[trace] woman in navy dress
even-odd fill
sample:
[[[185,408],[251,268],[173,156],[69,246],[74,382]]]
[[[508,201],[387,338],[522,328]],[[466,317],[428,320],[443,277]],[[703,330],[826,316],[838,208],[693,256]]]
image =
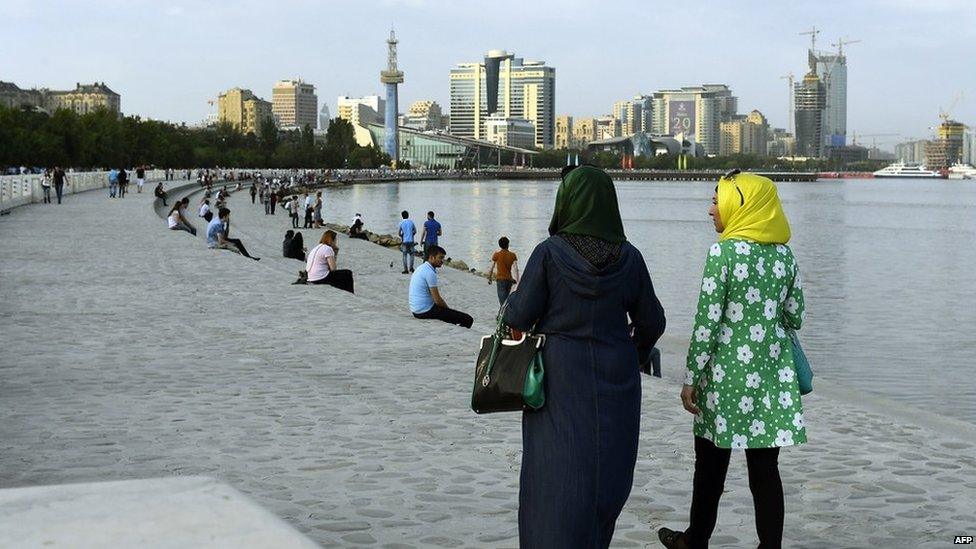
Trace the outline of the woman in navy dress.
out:
[[[631,491],[638,446],[641,394],[637,349],[649,350],[664,331],[665,319],[641,253],[625,239],[613,182],[603,170],[585,165],[565,174],[557,194],[555,209],[549,229],[550,237],[534,248],[517,290],[510,296],[504,320],[515,329],[546,334],[544,351],[546,404],[541,410],[523,413],[523,449],[519,502],[519,531],[521,548],[608,548],[613,535],[615,522]]]

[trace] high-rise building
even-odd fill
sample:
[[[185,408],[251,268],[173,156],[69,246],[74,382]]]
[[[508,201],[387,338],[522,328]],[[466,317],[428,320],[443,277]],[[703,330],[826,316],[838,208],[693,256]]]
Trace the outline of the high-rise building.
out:
[[[482,63],[460,63],[450,71],[451,91],[451,132],[458,136],[482,139],[486,137],[485,119],[495,113],[507,118],[525,118],[534,124],[536,135],[535,146],[539,148],[550,148],[554,145],[555,99],[555,68],[546,66],[545,62],[525,60],[503,50],[491,50],[485,56]]]
[[[914,140],[897,144],[895,147],[895,156],[899,161],[913,163],[923,163],[925,160],[925,147],[928,142],[925,140]]]
[[[314,131],[317,127],[318,104],[314,86],[306,83],[299,79],[277,81],[272,90],[272,112],[278,122],[279,127],[283,129],[302,129],[306,126],[310,126]]]
[[[233,88],[218,95],[218,120],[222,123],[229,123],[237,130],[244,134],[259,134],[262,123],[268,119],[273,119],[272,106],[270,102],[258,98],[249,89]]]
[[[319,113],[319,125],[318,129],[323,132],[327,131],[331,123],[331,115],[330,110],[327,103],[323,105]]]
[[[796,154],[803,157],[818,158],[823,156],[824,150],[823,128],[826,98],[825,93],[825,87],[815,72],[812,70],[805,75],[803,80],[794,84],[794,111],[796,138]]]
[[[363,125],[369,123],[383,123],[383,113],[385,113],[386,103],[384,99],[377,95],[372,95],[357,98],[345,96],[338,96],[338,118],[344,119],[354,125]]]
[[[782,128],[771,128],[767,144],[767,156],[777,157],[795,156],[795,138],[793,134]]]
[[[573,142],[573,117],[568,115],[558,115],[555,120],[554,148],[559,149],[567,149],[571,147]]]
[[[432,100],[420,100],[411,104],[406,114],[401,117],[401,125],[421,131],[427,131],[444,129],[442,109],[438,103]]]
[[[89,85],[77,83],[75,90],[22,89],[13,83],[0,81],[0,104],[10,108],[18,108],[23,106],[39,108],[52,113],[60,109],[72,110],[78,114],[86,114],[103,108],[116,115],[120,115],[120,95],[111,90],[102,82],[97,82]]]
[[[499,145],[530,149],[535,146],[536,131],[532,122],[524,118],[506,117],[500,114],[494,114],[485,119],[486,135],[486,141]]]
[[[938,128],[937,138],[925,144],[925,166],[933,170],[947,168],[962,160],[964,138],[966,129],[963,124],[953,120],[946,119]]]
[[[750,154],[760,156],[766,156],[769,127],[765,117],[757,110],[753,110],[749,115],[740,117],[728,122],[722,122],[721,127],[721,155],[744,154]]]
[[[822,53],[814,57],[815,71],[825,88],[825,103],[823,119],[823,146],[832,146],[837,147],[846,145],[847,119],[847,67],[846,58],[842,53],[832,54]]]
[[[611,115],[596,118],[596,139],[600,140],[613,138],[622,136],[621,127],[621,122],[622,121]]]
[[[641,121],[643,113],[639,105],[628,99],[623,101],[618,101],[613,104],[612,115],[619,121],[622,135],[632,135],[641,131]]]
[[[653,94],[651,102],[651,133],[658,135],[684,136],[692,139],[701,145],[706,155],[718,155],[721,147],[720,123],[732,120],[737,111],[737,99],[725,84],[705,84],[700,86],[661,90]]]
[[[971,166],[976,166],[976,130],[971,129],[967,129],[963,136],[962,162]]]
[[[573,121],[571,148],[585,148],[587,144],[598,139],[597,134],[597,119],[593,118],[578,118]]]
[[[632,99],[620,101],[614,103],[612,113],[614,117],[621,121],[621,134],[625,136],[633,135],[639,133],[652,133],[652,110],[653,98],[650,96],[636,96]]]

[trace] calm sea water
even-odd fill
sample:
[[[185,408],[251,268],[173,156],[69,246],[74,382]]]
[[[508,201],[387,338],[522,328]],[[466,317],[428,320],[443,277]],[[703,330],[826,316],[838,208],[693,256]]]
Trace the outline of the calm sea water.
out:
[[[781,183],[778,187],[793,229],[792,246],[803,274],[808,314],[801,336],[818,376],[933,412],[976,423],[976,256],[976,181],[838,180],[812,183]],[[524,263],[535,244],[546,237],[558,181],[439,181],[363,185],[327,191],[326,219],[347,221],[357,211],[364,215],[368,230],[395,234],[400,210],[408,209],[419,228],[428,210],[434,210],[443,226],[442,244],[450,256],[485,271],[499,236],[506,235]],[[645,255],[658,295],[667,310],[670,334],[690,334],[705,253],[716,237],[707,213],[714,184],[687,182],[617,182],[617,191],[628,239]]]

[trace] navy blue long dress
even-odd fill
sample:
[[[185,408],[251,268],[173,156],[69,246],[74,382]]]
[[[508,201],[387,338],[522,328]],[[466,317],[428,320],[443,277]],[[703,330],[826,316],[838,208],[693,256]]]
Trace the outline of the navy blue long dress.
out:
[[[642,254],[629,243],[623,242],[618,259],[604,268],[594,267],[560,236],[552,236],[538,245],[531,255],[517,289],[509,298],[505,319],[508,324],[525,332],[538,322],[536,330],[547,336],[544,353],[546,404],[540,411],[523,413],[523,455],[520,481],[519,531],[521,548],[582,548],[607,547],[613,535],[616,520],[629,495],[637,456],[641,391],[637,349],[628,322],[628,314],[641,346],[653,346],[665,328],[664,312],[657,299]]]

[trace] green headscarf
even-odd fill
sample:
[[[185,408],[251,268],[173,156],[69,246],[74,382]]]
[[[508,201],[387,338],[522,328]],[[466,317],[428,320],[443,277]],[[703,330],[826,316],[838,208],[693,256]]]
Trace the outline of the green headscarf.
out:
[[[557,193],[555,207],[549,229],[550,236],[563,233],[593,236],[610,242],[619,243],[626,241],[614,186],[610,177],[601,169],[589,166],[582,166],[573,170],[564,177]]]

